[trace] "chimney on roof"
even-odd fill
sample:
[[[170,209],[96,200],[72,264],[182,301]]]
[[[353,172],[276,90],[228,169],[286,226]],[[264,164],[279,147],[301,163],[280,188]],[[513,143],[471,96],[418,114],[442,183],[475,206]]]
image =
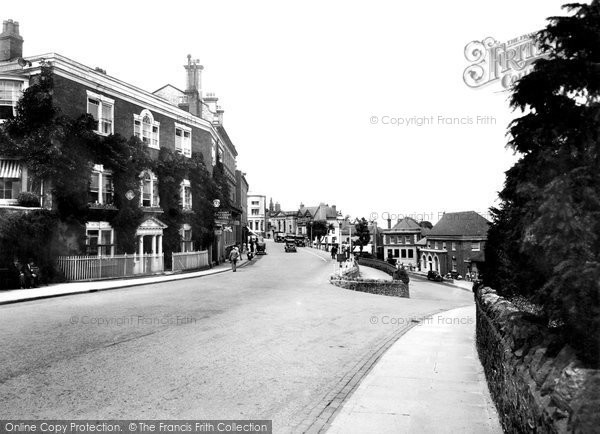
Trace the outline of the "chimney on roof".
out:
[[[186,88],[185,93],[187,97],[189,106],[189,112],[196,116],[201,116],[201,105],[202,97],[201,78],[201,74],[204,68],[200,63],[199,59],[192,59],[189,53],[187,57],[188,62],[184,67],[186,70]]]
[[[19,23],[10,19],[3,21],[2,33],[0,35],[0,61],[6,61],[21,58],[23,54],[22,45],[23,47],[23,39],[19,33]]]
[[[391,220],[389,217],[387,220],[387,229],[391,229]]]

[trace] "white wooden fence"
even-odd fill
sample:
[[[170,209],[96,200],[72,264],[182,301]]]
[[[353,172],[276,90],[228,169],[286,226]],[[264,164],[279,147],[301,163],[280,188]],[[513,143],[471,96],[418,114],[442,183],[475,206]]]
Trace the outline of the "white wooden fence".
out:
[[[65,276],[66,280],[71,281],[79,281],[101,279],[125,277],[130,276],[151,274],[163,272],[164,268],[164,261],[163,254],[148,254],[140,255],[134,254],[126,255],[106,256],[65,256],[57,258],[57,264]]]
[[[178,271],[196,269],[207,267],[209,266],[208,251],[199,251],[195,252],[172,253],[172,271]]]

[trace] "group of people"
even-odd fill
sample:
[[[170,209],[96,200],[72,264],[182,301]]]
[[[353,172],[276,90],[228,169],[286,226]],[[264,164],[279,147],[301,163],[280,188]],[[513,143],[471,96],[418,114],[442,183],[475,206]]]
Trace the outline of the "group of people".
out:
[[[39,270],[32,259],[29,259],[27,263],[23,265],[19,260],[15,258],[12,264],[11,269],[11,273],[13,277],[16,281],[21,289],[26,288],[31,288],[39,286]]]
[[[335,244],[331,247],[330,251],[332,260],[333,259],[337,259],[337,255],[339,251],[337,246],[339,245]],[[350,254],[350,247],[348,246],[342,246],[342,251],[340,252],[346,255],[346,259],[349,259],[351,255]]]

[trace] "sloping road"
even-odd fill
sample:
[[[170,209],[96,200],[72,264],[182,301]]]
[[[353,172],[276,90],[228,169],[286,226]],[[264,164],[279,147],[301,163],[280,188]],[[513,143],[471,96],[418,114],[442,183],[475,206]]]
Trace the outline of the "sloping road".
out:
[[[338,395],[346,378],[359,375],[374,352],[383,348],[414,318],[472,303],[472,295],[465,291],[425,281],[411,282],[411,300],[352,292],[330,285],[327,280],[335,265],[322,252],[300,248],[298,253],[284,253],[282,244],[267,243],[268,255],[235,272],[173,282],[0,306],[0,412],[2,418],[45,419],[73,418],[82,419],[170,418],[175,419],[274,419],[274,432],[291,432],[305,425],[326,406],[331,396]]]

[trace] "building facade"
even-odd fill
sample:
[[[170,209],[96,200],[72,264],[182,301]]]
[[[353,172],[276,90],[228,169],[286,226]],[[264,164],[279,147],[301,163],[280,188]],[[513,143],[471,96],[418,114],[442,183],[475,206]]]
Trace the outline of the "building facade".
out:
[[[189,158],[196,154],[203,156],[207,170],[211,175],[218,161],[222,163],[229,185],[231,208],[236,231],[219,233],[214,244],[213,256],[223,257],[225,248],[241,236],[243,208],[237,195],[236,164],[237,152],[223,125],[223,110],[216,105],[217,99],[213,96],[203,99],[200,78],[203,67],[188,56],[186,69],[187,86],[185,91],[173,91],[174,87],[169,85],[151,93],[109,75],[99,68],[91,68],[58,54],[52,53],[23,58],[18,22],[4,21],[3,31],[0,35],[0,122],[15,115],[14,109],[24,90],[40,76],[43,66],[51,67],[53,84],[52,101],[62,115],[75,119],[87,113],[97,121],[96,134],[106,137],[117,134],[125,138],[136,137],[145,145],[151,158],[158,159],[160,150],[165,148]],[[160,179],[149,169],[139,174],[140,191],[134,193],[145,216],[136,233],[138,246],[137,252],[162,254],[162,233],[167,227],[160,218],[165,211],[161,207],[159,193]],[[27,162],[0,157],[0,206],[18,206],[17,196],[21,192],[28,191],[40,196],[42,207],[52,207],[52,186],[45,180],[33,180],[28,175]],[[111,172],[99,164],[94,164],[88,193],[90,209],[110,210],[113,205],[114,188]],[[112,255],[118,242],[114,229],[106,220],[91,220],[86,222],[87,254]],[[193,201],[189,179],[184,179],[180,186],[180,205],[183,211],[191,210]],[[178,229],[181,236],[181,252],[197,249],[192,242],[191,226],[184,224]]]
[[[477,277],[481,264],[485,261],[484,250],[489,223],[485,218],[473,211],[445,213],[428,234],[425,240],[421,240],[423,245],[419,250],[421,270],[425,271],[432,270],[437,271],[444,275],[452,271],[458,272],[463,278],[468,273]]]
[[[413,219],[408,216],[398,221],[392,228],[390,220],[388,223],[388,229],[383,229],[383,246],[386,259],[391,258],[395,259],[397,264],[405,266],[407,268],[418,268],[419,262],[417,242],[423,237],[424,229]]]
[[[266,238],[268,231],[268,212],[266,200],[266,196],[262,195],[249,193],[247,197],[248,209],[248,226],[250,233]]]

